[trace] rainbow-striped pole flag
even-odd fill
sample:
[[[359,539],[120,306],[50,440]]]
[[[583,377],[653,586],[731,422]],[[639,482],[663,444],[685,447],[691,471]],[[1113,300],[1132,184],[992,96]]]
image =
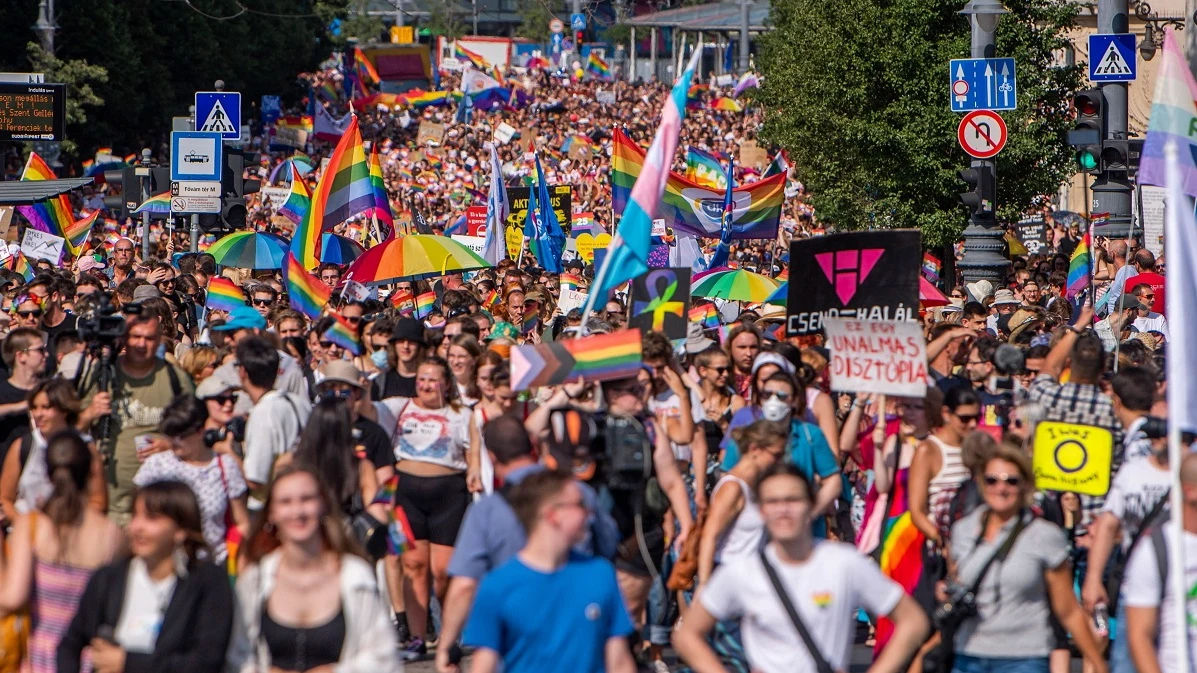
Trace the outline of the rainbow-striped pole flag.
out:
[[[454,41],[454,57],[468,62],[474,67],[484,71],[489,69],[490,65],[488,61],[478,53],[472,51],[461,45],[460,41]]]
[[[1091,216],[1090,226],[1076,246],[1070,259],[1067,281],[1066,298],[1073,299],[1082,292],[1092,288],[1092,281],[1093,259],[1091,251],[1092,232],[1095,223],[1109,218],[1107,213],[1096,213]]]
[[[370,212],[379,222],[387,225],[393,233],[394,229],[394,220],[389,201],[376,144],[372,144],[369,160],[369,172],[374,201],[374,207]]]
[[[590,51],[585,68],[585,72],[603,81],[612,81],[612,74],[608,64],[600,58],[595,51]]]
[[[363,351],[361,341],[357,334],[356,328],[349,324],[346,319],[336,312],[331,314],[334,320],[333,325],[323,333],[323,338],[356,355],[361,355]]]
[[[1165,29],[1162,63],[1156,77],[1154,97],[1137,179],[1139,184],[1166,186],[1165,146],[1174,141],[1179,147],[1178,159],[1185,194],[1197,197],[1197,139],[1190,132],[1197,123],[1197,82],[1192,74],[1172,28]]]
[[[321,177],[312,196],[311,205],[307,214],[297,226],[292,238],[291,251],[304,269],[313,269],[319,265],[321,241],[321,234],[356,215],[367,212],[376,206],[369,165],[359,130],[357,117],[353,116],[338,144],[324,173]]]
[[[306,270],[293,251],[288,251],[286,262],[283,268],[284,278],[287,287],[289,302],[291,307],[313,320],[319,317],[331,298],[332,289]]]
[[[286,201],[278,210],[278,214],[298,225],[302,222],[310,208],[312,195],[306,183],[300,174],[298,167],[293,162],[291,166],[291,181],[290,192]]]
[[[28,206],[18,206],[17,211],[28,220],[33,227],[40,231],[65,238],[67,229],[74,223],[73,212],[69,199],[65,193]],[[31,152],[22,175],[21,181],[35,181],[54,180],[57,176],[45,161],[36,152]]]

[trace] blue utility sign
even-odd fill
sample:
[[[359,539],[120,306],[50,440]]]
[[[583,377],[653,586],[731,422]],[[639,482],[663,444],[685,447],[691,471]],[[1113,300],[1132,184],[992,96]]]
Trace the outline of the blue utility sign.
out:
[[[572,31],[582,31],[586,29],[587,24],[586,15],[583,13],[572,13],[570,22]]]
[[[1017,92],[1015,70],[1015,60],[1011,58],[997,58],[993,59],[954,59],[950,61],[949,73],[950,81],[950,109],[955,112],[965,112],[977,110],[1014,110],[1017,105]]]
[[[1096,83],[1105,82],[1126,82],[1135,80],[1137,76],[1136,47],[1136,35],[1129,34],[1093,34],[1089,36],[1089,80]]]
[[[223,143],[220,133],[196,131],[176,131],[171,133],[171,180],[176,182],[195,181],[220,181],[223,167]]]
[[[196,118],[196,131],[218,132],[224,139],[236,140],[240,137],[241,117],[241,94],[237,92],[196,92],[195,96]]]

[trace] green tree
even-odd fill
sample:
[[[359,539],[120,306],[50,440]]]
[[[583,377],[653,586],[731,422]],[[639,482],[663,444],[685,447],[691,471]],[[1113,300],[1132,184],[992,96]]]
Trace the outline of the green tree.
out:
[[[772,0],[773,31],[763,36],[758,57],[764,83],[754,95],[767,109],[762,137],[787,149],[812,197],[819,217],[843,229],[915,227],[922,230],[925,246],[936,246],[956,241],[967,222],[967,213],[957,200],[964,187],[955,175],[970,159],[957,144],[956,131],[960,115],[949,111],[948,61],[969,56],[969,26],[956,0]],[[1082,65],[1058,66],[1055,55],[1069,46],[1067,36],[1080,7],[1069,0],[1004,0],[1010,13],[1002,18],[997,31],[997,55],[1016,58],[1019,92],[1018,109],[1002,113],[1009,130],[1007,146],[997,157],[999,217],[1013,220],[1038,196],[1053,193],[1073,171],[1073,153],[1064,140],[1070,123],[1069,98],[1079,88]]]
[[[519,12],[522,21],[515,29],[515,36],[546,44],[550,39],[549,23],[563,7],[561,0],[521,0]]]
[[[431,2],[429,6],[428,14],[424,21],[423,25],[433,37],[440,36],[450,41],[454,40],[466,34],[466,27],[452,7],[448,2]]]
[[[66,123],[69,129],[76,130],[84,125],[89,119],[85,107],[103,106],[105,100],[94,91],[93,84],[108,82],[108,70],[102,66],[89,64],[86,60],[77,59],[63,60],[45,51],[38,43],[29,42],[26,46],[31,72],[45,73],[47,82],[67,84]],[[73,140],[65,139],[61,149],[68,155],[75,155],[77,147]]]
[[[369,0],[350,0],[341,23],[340,33],[343,38],[353,37],[364,43],[378,40],[380,35],[384,32],[385,28],[384,22],[379,17],[367,13],[370,4]]]

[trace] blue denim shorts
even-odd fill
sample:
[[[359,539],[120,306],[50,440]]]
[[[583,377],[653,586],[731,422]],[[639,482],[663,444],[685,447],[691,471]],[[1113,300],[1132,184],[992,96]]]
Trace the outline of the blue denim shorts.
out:
[[[955,658],[951,673],[1048,673],[1049,666],[1047,657],[1014,658],[1000,658],[978,657],[957,654]]]

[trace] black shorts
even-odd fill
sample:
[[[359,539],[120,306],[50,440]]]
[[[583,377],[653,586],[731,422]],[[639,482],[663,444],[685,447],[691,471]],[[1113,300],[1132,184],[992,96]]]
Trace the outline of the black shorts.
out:
[[[653,574],[646,562],[637,536],[634,534],[620,542],[617,549],[615,564],[616,568],[637,576],[649,577]],[[648,555],[659,573],[666,549],[663,528],[659,525],[644,532],[644,540]]]
[[[395,498],[397,504],[403,507],[416,540],[426,540],[433,544],[453,547],[466,511],[471,501],[465,474],[455,474],[439,476],[418,476],[400,472]]]

